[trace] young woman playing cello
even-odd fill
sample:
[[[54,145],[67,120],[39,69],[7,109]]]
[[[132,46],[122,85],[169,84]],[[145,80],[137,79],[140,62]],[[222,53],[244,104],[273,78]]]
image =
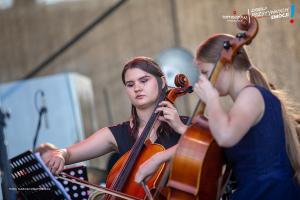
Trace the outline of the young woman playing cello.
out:
[[[154,109],[161,90],[166,84],[164,75],[155,61],[146,57],[136,57],[125,64],[122,74],[122,79],[126,93],[132,105],[132,108],[130,120],[127,121],[112,127],[105,127],[99,130],[86,139],[65,149],[52,150],[44,154],[43,159],[53,174],[59,174],[63,169],[64,165],[78,162],[94,158],[103,155],[112,151],[117,151],[121,155],[130,150],[136,140],[142,132]],[[187,117],[179,117],[176,109],[169,101],[162,101],[157,111],[163,111],[163,115],[159,116],[159,120],[154,126],[150,134],[150,141],[163,145],[166,149],[176,144],[181,134],[185,131],[186,127],[183,123],[187,121]]]
[[[284,100],[277,90],[271,90],[268,82],[263,74],[256,67],[252,65],[244,48],[241,48],[231,64],[227,64],[222,70],[219,75],[214,88],[207,78],[216,63],[223,48],[223,43],[232,39],[232,35],[218,34],[204,41],[198,48],[196,52],[196,62],[201,72],[198,82],[195,85],[194,90],[202,101],[206,102],[206,109],[209,127],[214,138],[220,147],[224,147],[227,160],[232,167],[233,173],[237,181],[237,188],[230,199],[239,200],[249,200],[300,199],[300,188],[298,184],[300,183],[300,152],[299,137],[296,131],[294,120],[287,112],[287,107]],[[155,162],[147,162],[141,166],[136,178],[137,183],[142,180],[161,163],[160,159]],[[232,99],[234,103],[229,112],[225,111],[220,104],[219,96],[229,95]],[[169,151],[164,154],[170,159],[172,155]]]

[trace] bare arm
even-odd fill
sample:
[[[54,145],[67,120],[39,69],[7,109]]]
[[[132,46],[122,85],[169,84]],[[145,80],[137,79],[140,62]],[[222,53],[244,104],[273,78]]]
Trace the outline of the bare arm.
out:
[[[148,178],[149,177],[158,169],[161,164],[170,160],[172,160],[171,159],[175,153],[178,146],[178,144],[164,151],[154,154],[151,158],[147,160],[141,165],[140,166],[136,174],[135,179],[136,182],[139,183],[143,180]]]
[[[60,173],[62,171],[65,164],[70,164],[90,159],[100,156],[117,149],[117,145],[115,140],[109,128],[106,127],[99,130],[84,140],[76,144],[72,145],[66,149],[60,149],[47,152],[43,155],[43,159],[51,171],[56,174]]]
[[[76,144],[74,144],[67,148],[68,156],[68,158],[66,164],[70,164],[87,160],[103,155],[112,151],[117,150],[117,145],[115,140],[109,128],[106,127],[99,130],[84,140]]]
[[[229,147],[233,146],[238,143],[251,127],[259,121],[264,112],[264,103],[263,98],[257,88],[250,87],[243,90],[236,100],[234,104],[229,113],[226,113],[221,106],[218,98],[210,98],[207,102],[207,113],[209,121],[209,126],[212,133],[214,137],[219,145],[225,147]]]

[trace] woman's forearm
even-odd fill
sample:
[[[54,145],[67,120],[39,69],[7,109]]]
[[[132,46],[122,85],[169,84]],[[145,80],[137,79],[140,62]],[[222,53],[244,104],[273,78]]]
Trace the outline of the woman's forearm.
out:
[[[209,125],[211,131],[214,137],[219,144],[221,144],[225,141],[227,140],[228,132],[227,128],[229,125],[228,126],[229,120],[228,115],[223,109],[218,98],[214,98],[216,99],[211,99],[207,104],[207,113]]]
[[[175,153],[178,145],[179,144],[175,145],[172,147],[164,151],[157,154],[156,154],[158,159],[159,159],[161,163],[166,162],[170,160],[171,160],[171,159]]]

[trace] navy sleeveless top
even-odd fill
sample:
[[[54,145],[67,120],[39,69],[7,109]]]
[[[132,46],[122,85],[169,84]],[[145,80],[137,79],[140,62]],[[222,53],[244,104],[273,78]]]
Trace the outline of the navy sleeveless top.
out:
[[[120,124],[110,127],[109,128],[113,135],[117,143],[118,148],[119,152],[118,152],[120,156],[121,156],[125,153],[130,150],[133,145],[134,145],[135,139],[131,134],[131,129],[129,121],[127,121]],[[180,137],[180,134],[174,131],[173,131],[169,134],[163,134],[159,135],[155,143],[160,144],[166,149],[170,148],[171,147],[177,143]],[[180,116],[181,121],[185,124],[187,123],[188,119],[188,117],[182,116]]]
[[[300,188],[293,177],[293,171],[286,151],[284,126],[281,109],[281,104],[277,97],[265,88],[259,86],[255,86],[260,92],[264,100],[265,110],[261,120],[249,130],[245,136],[234,146],[230,148],[225,148],[225,153],[229,163],[231,164],[233,170],[233,174],[237,182],[237,188],[231,197],[232,200],[278,200],[283,199],[300,200]]]

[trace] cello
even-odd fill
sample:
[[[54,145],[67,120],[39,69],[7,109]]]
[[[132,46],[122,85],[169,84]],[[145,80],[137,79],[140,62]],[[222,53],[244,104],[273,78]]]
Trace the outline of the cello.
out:
[[[159,152],[165,150],[161,145],[157,144],[150,144],[149,140],[147,140],[150,132],[160,113],[156,113],[154,112],[161,101],[166,100],[171,101],[169,102],[174,103],[176,98],[178,97],[192,92],[192,86],[189,85],[189,80],[182,74],[180,74],[175,77],[175,84],[178,88],[173,88],[167,92],[165,86],[160,95],[155,108],[150,118],[140,136],[136,141],[130,151],[124,154],[115,164],[109,173],[107,178],[106,185],[108,188],[114,191],[118,191],[141,199],[145,198],[146,194],[143,187],[139,184],[134,181],[135,175],[140,165],[150,158],[150,157]],[[165,164],[162,164],[156,172],[150,179],[146,184],[150,189],[155,189],[156,182],[159,182],[160,176],[165,168]],[[114,199],[116,198],[110,195],[105,195],[104,199]]]
[[[186,131],[181,137],[176,151],[172,161],[169,178],[167,185],[169,189],[168,199],[175,200],[179,199],[188,200],[214,200],[219,198],[221,194],[219,194],[222,183],[224,184],[224,180],[221,180],[222,171],[225,164],[222,148],[218,146],[215,140],[214,140],[207,124],[206,118],[204,116],[205,104],[199,100],[191,118],[191,124]],[[238,28],[246,32],[244,32],[237,34],[235,38],[224,42],[223,48],[219,57],[218,61],[209,77],[209,79],[214,86],[218,76],[222,68],[228,63],[232,63],[234,57],[238,52],[239,48],[246,44],[246,45],[250,44],[252,40],[256,35],[258,31],[258,22],[254,17],[246,15],[242,15],[237,24]]]

